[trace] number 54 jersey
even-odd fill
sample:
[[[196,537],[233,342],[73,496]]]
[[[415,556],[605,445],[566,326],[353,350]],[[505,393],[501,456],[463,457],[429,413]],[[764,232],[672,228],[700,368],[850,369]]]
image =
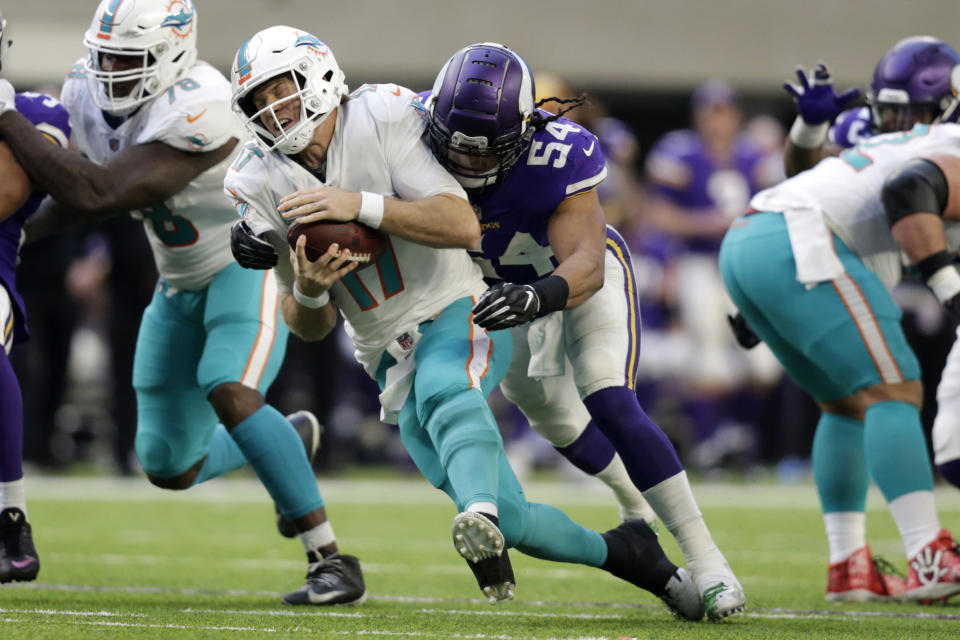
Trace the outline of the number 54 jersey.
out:
[[[419,324],[433,318],[456,299],[480,295],[486,289],[480,271],[464,249],[428,247],[391,234],[387,249],[376,263],[350,273],[331,287],[330,294],[346,321],[345,329],[356,346],[356,357],[372,377],[384,350],[394,343],[404,344],[415,336]],[[425,109],[412,91],[395,85],[363,85],[337,108],[334,134],[327,151],[325,170],[326,184],[354,192],[367,191],[405,200],[415,200],[446,193],[466,199],[466,195],[456,180],[439,165],[424,141]],[[275,270],[280,293],[290,293],[294,280],[285,236],[290,223],[276,211],[281,198],[298,190],[323,186],[319,179],[287,155],[267,150],[256,141],[247,144],[228,173],[223,187],[256,234],[266,233],[281,257]]]
[[[97,164],[107,164],[116,154],[129,147],[158,142],[188,153],[212,151],[227,143],[231,138],[242,139],[245,135],[243,125],[230,109],[231,90],[229,82],[212,66],[200,61],[181,79],[113,127],[94,103],[81,59],[67,76],[62,91],[62,100],[70,114],[74,140],[82,153]],[[229,157],[198,176],[173,197],[130,214],[142,219],[160,275],[176,289],[198,290],[206,286],[216,273],[233,262],[229,244],[229,229],[238,216],[222,193],[223,179],[233,158]]]

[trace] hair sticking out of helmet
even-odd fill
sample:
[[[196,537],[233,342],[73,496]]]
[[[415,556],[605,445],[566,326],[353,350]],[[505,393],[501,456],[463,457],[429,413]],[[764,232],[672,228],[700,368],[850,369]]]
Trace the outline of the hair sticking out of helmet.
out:
[[[257,33],[241,45],[231,67],[232,107],[244,120],[248,129],[269,147],[290,155],[298,154],[308,146],[317,127],[332,114],[348,91],[344,75],[329,47],[315,36],[287,26],[274,26]]]
[[[958,93],[960,86],[960,55],[951,47],[941,40],[927,36],[915,36],[898,41],[878,62],[867,98],[871,111],[874,125],[880,132],[907,130],[919,123],[956,122],[960,116]]]
[[[533,76],[525,61],[508,47],[494,43],[479,43],[460,49],[447,61],[436,78],[427,107],[430,116],[429,133],[433,153],[441,164],[454,175],[466,190],[477,193],[503,179],[516,163],[528,144],[535,130],[535,89]]]
[[[86,73],[93,99],[99,108],[114,115],[127,115],[171,86],[193,67],[197,58],[196,40],[197,16],[192,0],[102,0],[82,41],[89,50]]]

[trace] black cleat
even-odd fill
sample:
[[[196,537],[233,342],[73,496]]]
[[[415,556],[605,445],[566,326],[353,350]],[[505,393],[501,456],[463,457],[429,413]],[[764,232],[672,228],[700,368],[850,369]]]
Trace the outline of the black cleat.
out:
[[[516,583],[507,551],[504,538],[499,528],[496,518],[477,512],[463,512],[454,517],[452,530],[453,540],[456,550],[467,562],[474,574],[482,591],[487,597],[490,604],[495,604],[499,601],[513,598]]]
[[[305,410],[300,410],[285,417],[293,425],[301,439],[312,469],[316,454],[320,447],[321,435],[324,429],[312,412]],[[276,523],[279,533],[286,538],[293,538],[297,536],[297,531],[293,521],[283,516],[275,503]]]
[[[657,536],[643,520],[629,520],[602,535],[608,546],[608,557],[602,568],[614,575],[659,597],[676,616],[685,620],[698,621],[704,616],[704,606],[694,580],[685,570],[674,565],[667,557],[657,541]]]
[[[24,513],[20,508],[10,507],[0,511],[0,583],[5,583],[13,581],[32,581],[37,577],[40,566],[38,555],[32,539],[32,531]]]
[[[358,560],[355,556],[336,553],[320,559],[313,553],[308,553],[309,564],[305,584],[300,588],[285,595],[283,599],[284,604],[299,605],[358,605],[363,603],[367,596],[363,577]]]

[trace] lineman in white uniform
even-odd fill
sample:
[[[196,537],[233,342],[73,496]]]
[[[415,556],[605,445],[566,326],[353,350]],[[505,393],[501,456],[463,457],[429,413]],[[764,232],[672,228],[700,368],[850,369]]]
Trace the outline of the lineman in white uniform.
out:
[[[90,52],[67,76],[62,95],[74,126],[74,143],[87,158],[40,142],[14,120],[2,128],[4,138],[21,158],[24,168],[58,203],[40,210],[27,234],[32,238],[81,222],[92,222],[127,210],[143,220],[160,276],[151,302],[145,311],[138,336],[133,375],[138,407],[136,453],[151,483],[163,488],[182,490],[250,463],[277,505],[281,534],[300,537],[312,563],[327,555],[324,566],[331,589],[309,601],[317,605],[362,601],[366,594],[356,558],[340,554],[309,462],[319,442],[319,426],[311,413],[299,412],[287,420],[262,397],[280,369],[288,333],[279,311],[279,301],[273,278],[244,270],[230,259],[229,227],[237,215],[222,194],[222,182],[243,127],[230,110],[230,84],[212,66],[196,61],[197,15],[191,0],[102,0],[83,39]]]

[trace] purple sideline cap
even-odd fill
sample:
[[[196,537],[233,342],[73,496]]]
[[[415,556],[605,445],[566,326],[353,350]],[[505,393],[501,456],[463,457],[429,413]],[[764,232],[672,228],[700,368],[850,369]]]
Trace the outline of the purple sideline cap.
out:
[[[730,105],[737,106],[739,101],[739,92],[729,83],[720,79],[710,79],[699,86],[694,92],[691,99],[691,107],[695,109],[713,106]]]

